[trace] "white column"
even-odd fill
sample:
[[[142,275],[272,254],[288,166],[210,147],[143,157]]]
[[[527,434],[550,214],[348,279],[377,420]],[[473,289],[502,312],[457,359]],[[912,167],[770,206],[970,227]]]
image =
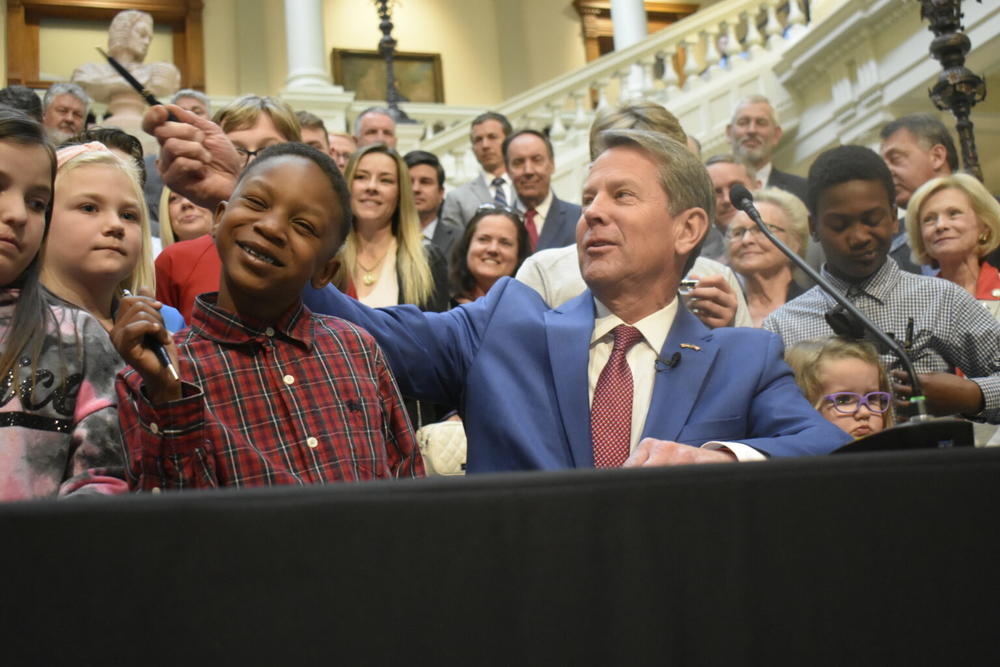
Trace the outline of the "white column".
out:
[[[285,0],[285,24],[287,51],[288,73],[286,80],[286,89],[309,88],[331,88],[331,80],[325,66],[322,0]]]
[[[613,25],[615,50],[622,50],[644,39],[647,35],[647,22],[643,0],[611,0],[611,14]],[[631,67],[629,79],[629,91],[621,91],[619,97],[624,100],[640,96],[644,85],[644,74],[641,64],[636,64]]]

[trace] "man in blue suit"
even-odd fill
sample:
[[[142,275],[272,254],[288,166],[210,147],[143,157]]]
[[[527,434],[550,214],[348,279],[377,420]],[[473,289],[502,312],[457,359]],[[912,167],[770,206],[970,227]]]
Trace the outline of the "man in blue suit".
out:
[[[308,293],[305,300],[317,311],[341,316],[367,327],[386,351],[403,393],[460,408],[469,440],[468,469],[473,472],[595,466],[595,449],[610,431],[625,438],[626,467],[826,453],[848,441],[849,435],[824,420],[803,398],[781,356],[781,342],[775,335],[761,330],[720,328],[710,331],[685,309],[676,295],[680,280],[694,260],[714,210],[714,193],[706,171],[685,146],[658,133],[618,129],[601,135],[605,148],[591,166],[584,192],[584,212],[575,231],[582,274],[589,290],[556,309],[550,311],[533,289],[504,278],[481,300],[444,313],[422,313],[410,305],[372,310],[328,287]],[[166,184],[204,206],[213,207],[230,196],[242,161],[218,126],[172,105],[169,109],[180,122],[169,120],[167,107],[153,106],[147,111],[143,128],[161,142],[160,166]],[[607,416],[604,376],[616,354],[612,339],[632,325],[641,335],[622,358],[630,370],[627,391],[612,383],[624,399]]]
[[[306,303],[315,311],[340,316],[370,330],[384,349],[404,394],[459,407],[468,436],[468,472],[593,467],[607,429],[624,430],[626,466],[719,461],[826,453],[850,440],[847,434],[825,421],[803,398],[783,360],[780,339],[761,330],[723,328],[710,331],[685,309],[676,294],[680,279],[696,256],[714,208],[712,185],[704,168],[682,144],[658,134],[629,129],[602,134],[605,149],[592,165],[583,193],[583,214],[575,232],[582,273],[590,289],[557,309],[549,310],[533,289],[504,278],[482,299],[446,313],[424,313],[407,305],[373,311],[330,287],[306,294]],[[637,340],[625,354],[630,384],[610,426],[596,417],[603,376],[615,355],[619,325],[638,330]]]
[[[534,130],[526,129],[510,134],[503,143],[502,149],[507,172],[512,179],[517,196],[517,209],[523,214],[533,251],[566,246],[574,243],[576,226],[582,210],[579,205],[560,200],[551,189],[551,177],[555,169],[553,147],[547,136]]]

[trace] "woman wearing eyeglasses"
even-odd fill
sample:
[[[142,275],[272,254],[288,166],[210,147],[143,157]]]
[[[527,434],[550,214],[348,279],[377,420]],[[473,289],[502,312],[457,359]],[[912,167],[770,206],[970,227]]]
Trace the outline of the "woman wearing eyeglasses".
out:
[[[732,219],[726,233],[727,249],[730,266],[742,280],[749,310],[754,327],[760,327],[762,322],[770,313],[802,293],[802,288],[794,281],[791,261],[765,236],[745,213],[739,212]],[[755,203],[762,217],[772,232],[800,255],[806,248],[808,236],[808,214],[800,199],[782,190],[769,188],[754,192]]]
[[[530,252],[527,231],[519,214],[509,208],[489,203],[480,206],[466,228],[463,237],[453,250],[451,278],[452,300],[453,305],[470,302],[486,294],[496,281],[505,276],[513,276]]]
[[[444,311],[448,305],[448,281],[446,260],[437,249],[423,242],[418,212],[415,207],[409,171],[404,161],[395,150],[380,142],[356,150],[347,166],[345,177],[351,192],[351,205],[354,218],[352,228],[340,252],[341,265],[333,280],[338,288],[369,306],[378,307],[408,303],[430,311]]]
[[[892,426],[894,422],[890,380],[879,362],[876,350],[870,343],[837,337],[831,337],[826,339],[806,341],[797,344],[786,350],[785,359],[794,371],[796,380],[806,397],[827,420],[857,438],[881,431]]]

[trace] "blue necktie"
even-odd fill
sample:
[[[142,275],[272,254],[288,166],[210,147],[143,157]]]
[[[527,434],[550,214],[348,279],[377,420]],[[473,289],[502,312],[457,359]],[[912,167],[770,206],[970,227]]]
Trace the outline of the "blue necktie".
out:
[[[508,205],[503,188],[505,182],[502,177],[497,177],[493,179],[492,184],[496,189],[495,193],[494,201],[497,205],[506,207]]]

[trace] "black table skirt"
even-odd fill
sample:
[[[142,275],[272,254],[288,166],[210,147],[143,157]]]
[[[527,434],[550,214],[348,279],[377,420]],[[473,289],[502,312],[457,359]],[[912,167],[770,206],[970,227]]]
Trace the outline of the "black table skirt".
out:
[[[387,664],[717,665],[1000,664],[1000,451],[958,449],[633,471],[577,471],[245,491],[196,492],[80,501],[14,503],[0,506],[0,607],[4,665]]]

